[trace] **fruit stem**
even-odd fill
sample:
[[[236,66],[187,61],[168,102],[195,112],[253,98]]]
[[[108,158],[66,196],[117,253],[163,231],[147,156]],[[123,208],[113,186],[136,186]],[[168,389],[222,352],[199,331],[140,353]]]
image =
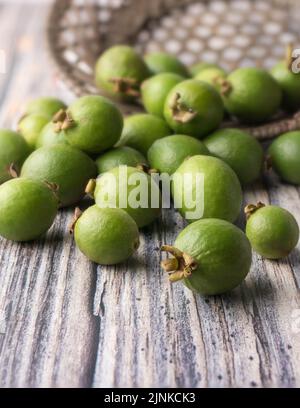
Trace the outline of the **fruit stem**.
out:
[[[78,220],[81,216],[82,214],[82,210],[81,212],[80,208],[76,207],[75,210],[72,221],[70,225],[69,230],[70,234],[72,235],[74,232],[75,227]]]
[[[53,118],[53,122],[56,126],[55,127],[55,132],[58,133],[61,131],[70,129],[71,128],[75,125],[75,122],[70,113],[70,112],[67,111],[63,109],[62,109],[56,113]]]
[[[161,247],[161,251],[167,252],[174,256],[174,258],[163,260],[161,263],[162,268],[169,273],[169,280],[172,282],[176,282],[183,279],[188,278],[192,275],[192,272],[198,268],[198,263],[189,255],[185,253],[174,247],[167,245]]]
[[[114,90],[116,93],[120,93],[135,98],[139,98],[140,96],[140,92],[138,89],[139,85],[137,81],[134,79],[130,78],[114,77],[116,78],[112,78],[108,81],[114,84]]]
[[[172,112],[172,116],[174,120],[178,122],[183,124],[191,122],[198,114],[199,113],[195,112],[192,108],[187,107],[184,103],[180,101],[182,96],[178,93],[176,93],[171,101],[169,106]]]
[[[258,210],[261,208],[265,207],[265,204],[261,202],[258,202],[256,205],[252,204],[247,205],[244,210],[246,217],[247,220]]]
[[[93,198],[94,198],[94,194],[96,186],[96,179],[90,179],[86,187],[85,192],[88,195]]]

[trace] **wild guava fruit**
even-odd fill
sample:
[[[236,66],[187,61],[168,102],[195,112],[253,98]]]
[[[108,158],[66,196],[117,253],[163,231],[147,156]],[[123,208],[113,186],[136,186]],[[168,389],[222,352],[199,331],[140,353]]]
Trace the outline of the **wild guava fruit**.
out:
[[[175,86],[167,96],[164,109],[164,115],[167,122],[176,134],[184,134],[196,137],[200,139],[217,129],[223,120],[224,112],[224,108],[222,100],[219,93],[209,84],[194,79],[184,81]]]
[[[57,131],[57,127],[56,124],[51,121],[43,128],[38,137],[36,141],[36,148],[52,146],[52,145],[61,144],[68,144],[64,131]]]
[[[38,238],[49,230],[54,220],[58,209],[58,199],[55,192],[50,185],[40,181],[31,179],[16,178],[7,182],[0,186],[0,235],[8,240],[19,241],[30,241]]]
[[[169,93],[173,87],[184,80],[182,76],[172,73],[167,72],[165,73],[158,74],[150,78],[143,82],[141,87],[142,101],[146,111],[151,114],[164,118],[164,106],[166,98]]]
[[[188,77],[189,73],[187,67],[176,57],[167,53],[163,52],[152,52],[145,55],[144,59],[148,68],[150,72],[154,75],[161,73],[173,73],[184,77]]]
[[[95,189],[93,194],[97,205],[102,208],[108,207],[123,208],[135,221],[139,228],[149,225],[160,215],[161,199],[160,191],[158,185],[150,176],[140,169],[124,166],[120,166],[100,175],[96,181]]]
[[[221,69],[217,64],[206,62],[199,62],[194,64],[189,68],[190,72],[193,77],[196,77],[199,73],[208,68],[214,68]]]
[[[26,158],[30,153],[30,149],[28,145],[22,136],[15,132],[8,130],[4,129],[0,129],[0,185],[5,182],[12,178],[11,169],[13,167],[17,173],[18,173],[23,163]]]
[[[274,170],[281,178],[283,180],[289,183],[300,185],[300,131],[292,131],[284,134],[275,139],[270,146],[268,151],[269,157],[269,162],[271,166]]]
[[[205,82],[211,85],[219,92],[221,92],[222,83],[227,76],[227,73],[222,68],[216,67],[208,67],[208,68],[201,70],[195,77],[197,80]]]
[[[25,112],[25,116],[28,115],[34,114],[49,117],[49,121],[55,113],[56,114],[60,109],[66,109],[66,107],[65,103],[60,100],[56,98],[50,97],[43,97],[32,100],[28,103]]]
[[[20,133],[28,143],[29,146],[33,151],[36,147],[37,141],[42,131],[49,121],[49,119],[47,116],[43,116],[39,114],[30,114],[23,117],[20,121],[18,125],[18,129]]]
[[[231,115],[244,122],[249,123],[257,123],[265,121],[271,118],[278,110],[281,104],[282,94],[280,87],[273,77],[267,72],[261,69],[250,67],[245,67],[238,69],[229,75],[222,85],[221,90],[226,109]]]
[[[242,185],[245,185],[253,182],[260,177],[263,168],[264,154],[262,147],[256,139],[247,133],[241,130],[228,128],[219,130],[204,139],[204,143],[212,155],[213,155],[221,159],[229,165],[236,173]]]
[[[123,100],[133,101],[140,97],[140,85],[150,74],[146,65],[142,58],[132,47],[123,45],[118,45],[110,48],[101,55],[96,64],[95,73],[96,85],[111,96],[113,96]]]
[[[254,250],[259,254],[268,259],[279,259],[288,256],[291,251],[296,247],[299,239],[299,227],[293,215],[286,210],[277,206],[270,205],[266,206],[260,202],[256,205],[249,205],[244,209],[247,217],[246,234],[249,239]]]
[[[96,164],[98,168],[98,174],[104,173],[112,169],[121,165],[126,165],[131,167],[135,167],[142,164],[147,165],[147,161],[145,157],[138,151],[130,147],[125,146],[121,147],[117,147],[106,152],[97,159],[96,160]]]
[[[120,140],[117,146],[128,146],[133,148],[139,151],[146,156],[149,149],[154,142],[158,139],[162,138],[171,134],[172,132],[171,130],[164,120],[156,116],[148,114],[136,114],[131,116],[126,117],[124,121],[124,127],[122,135]]]
[[[123,117],[117,106],[103,96],[91,95],[82,97],[76,100],[66,111],[62,110],[55,115],[54,120],[56,124],[56,129],[57,133],[62,132],[69,144],[89,154],[98,154],[112,147],[119,139],[121,135],[123,126]]]
[[[183,280],[183,283],[190,289],[203,295],[218,295],[229,291],[241,284],[246,277],[250,269],[252,260],[251,247],[246,235],[238,228],[232,224],[223,220],[215,219],[200,220],[186,227],[178,236],[174,244],[174,247],[165,245],[162,250],[172,254],[175,258],[164,260],[162,264],[163,269],[169,273],[169,277],[172,282]]]
[[[100,208],[96,204],[85,211],[76,222],[74,231],[74,235],[76,244],[82,253],[93,262],[104,265],[114,265],[125,261],[139,248],[139,231],[135,222],[124,210],[116,208]]]
[[[242,191],[240,183],[237,176],[230,166],[221,160],[210,156],[198,155],[185,160],[179,167],[173,175],[172,188],[172,193],[175,206],[188,222],[194,222],[201,218],[214,218],[223,219],[230,222],[234,222],[238,217],[241,209],[242,201]]]
[[[60,201],[62,207],[70,206],[78,202],[84,195],[86,185],[89,179],[95,177],[97,173],[97,169],[95,164],[91,158],[79,150],[70,146],[60,144],[38,149],[29,156],[22,167],[21,177],[33,179],[55,183],[58,187],[58,194]]]
[[[185,159],[197,155],[209,155],[209,151],[201,141],[190,136],[184,135],[171,135],[158,140],[152,144],[148,152],[148,160],[151,168],[156,170],[161,173],[168,173],[169,175],[173,174]]]

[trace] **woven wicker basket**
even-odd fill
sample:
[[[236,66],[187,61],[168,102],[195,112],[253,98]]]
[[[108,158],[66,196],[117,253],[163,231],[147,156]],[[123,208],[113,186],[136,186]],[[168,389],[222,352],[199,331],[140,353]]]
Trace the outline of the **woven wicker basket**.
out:
[[[180,0],[56,0],[51,10],[48,23],[48,39],[50,50],[63,80],[77,96],[101,93],[94,83],[94,65],[102,51],[113,44],[124,43],[132,44],[142,53],[157,50],[162,50],[178,55],[182,61],[189,65],[200,60],[218,63],[229,71],[239,66],[254,65],[269,68],[282,58],[287,44],[292,43],[300,49],[300,0],[214,0],[210,1]],[[292,117],[279,116],[270,123],[263,126],[247,129],[259,139],[267,139],[289,130],[300,129],[300,112]],[[119,104],[120,109],[126,114],[141,110],[138,106]]]

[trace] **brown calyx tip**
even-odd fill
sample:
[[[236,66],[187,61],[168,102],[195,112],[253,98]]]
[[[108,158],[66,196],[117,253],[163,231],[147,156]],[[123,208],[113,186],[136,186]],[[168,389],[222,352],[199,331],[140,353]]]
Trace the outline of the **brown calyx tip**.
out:
[[[69,230],[70,234],[72,235],[74,232],[75,227],[78,220],[81,217],[82,213],[82,212],[79,207],[76,207],[74,213],[72,221],[70,225]]]
[[[158,171],[158,170],[150,168],[147,164],[141,163],[136,166],[137,169],[142,171],[149,175],[154,174],[160,173]]]
[[[75,126],[75,122],[71,115],[69,111],[62,109],[56,113],[53,118],[53,122],[55,125],[55,132],[58,133],[63,130],[67,130]]]
[[[114,92],[119,93],[135,98],[139,98],[141,94],[140,93],[140,86],[138,81],[132,78],[129,78],[116,77],[109,79],[109,83],[110,82],[115,85],[114,86]]]
[[[273,164],[272,161],[272,157],[269,155],[268,154],[265,158],[264,166],[266,171],[268,171],[272,168]]]
[[[85,192],[88,195],[92,198],[94,198],[94,194],[96,186],[96,179],[90,179],[86,187]]]
[[[247,205],[244,210],[246,216],[247,221],[250,217],[252,215],[258,210],[261,208],[265,207],[265,204],[261,202],[258,202],[256,205],[252,204]]]
[[[172,112],[172,116],[174,120],[178,122],[183,124],[191,122],[198,114],[198,113],[193,110],[193,109],[186,106],[181,100],[181,95],[178,93],[176,93],[171,101],[169,106]]]
[[[232,87],[231,83],[226,79],[221,76],[219,76],[214,79],[214,83],[220,87],[220,92],[222,96],[228,96],[231,92],[233,88]]]
[[[198,265],[194,258],[178,249],[172,246],[164,245],[160,250],[171,254],[174,258],[167,259],[162,261],[161,265],[164,270],[169,273],[169,279],[172,283],[183,279],[188,278],[192,275],[192,272],[197,269]]]
[[[7,168],[7,173],[13,178],[18,178],[19,176],[19,172],[15,164],[13,163],[11,163]]]

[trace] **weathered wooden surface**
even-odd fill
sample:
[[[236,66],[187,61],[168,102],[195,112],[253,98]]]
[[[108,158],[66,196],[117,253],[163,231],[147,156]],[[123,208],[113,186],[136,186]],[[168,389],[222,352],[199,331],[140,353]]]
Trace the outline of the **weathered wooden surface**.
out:
[[[159,266],[161,256],[158,249],[162,243],[172,243],[178,231],[184,224],[179,216],[165,210],[161,221],[141,234],[142,245],[137,256],[126,265],[109,268],[97,267],[86,260],[76,249],[67,229],[72,211],[63,211],[45,239],[31,244],[13,244],[0,239],[0,387],[87,387],[120,386],[275,387],[300,387],[300,247],[286,260],[279,262],[266,261],[255,255],[251,273],[244,284],[232,293],[221,297],[203,298],[196,296],[179,284],[171,286]],[[35,2],[34,6],[0,5],[0,48],[6,52],[7,73],[0,75],[0,92],[1,98],[0,127],[12,126],[20,114],[23,103],[30,97],[48,94],[62,96],[45,51],[43,28],[47,8]],[[274,177],[267,176],[263,182],[246,192],[246,202],[263,201],[281,205],[292,211],[300,222],[299,188],[280,184]]]

